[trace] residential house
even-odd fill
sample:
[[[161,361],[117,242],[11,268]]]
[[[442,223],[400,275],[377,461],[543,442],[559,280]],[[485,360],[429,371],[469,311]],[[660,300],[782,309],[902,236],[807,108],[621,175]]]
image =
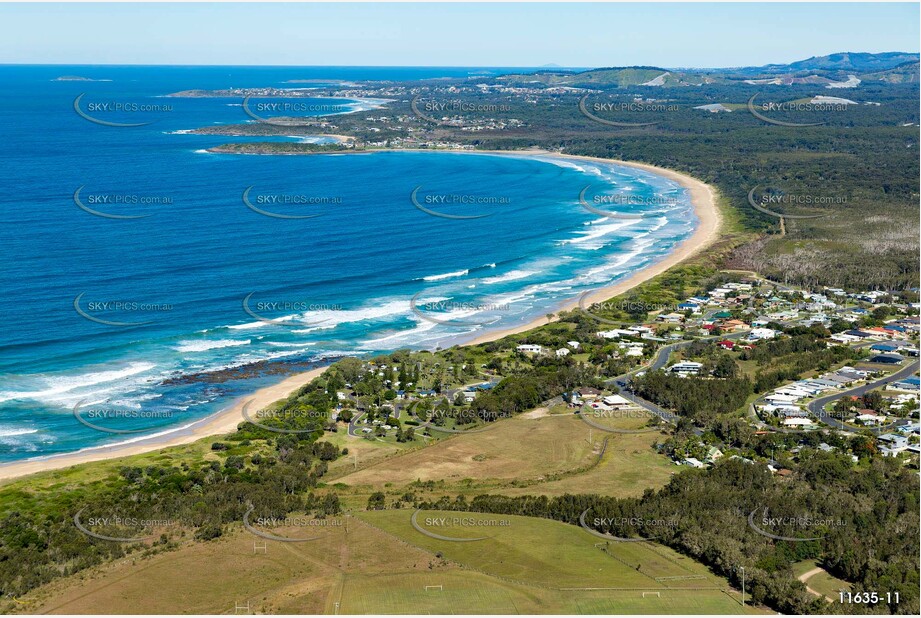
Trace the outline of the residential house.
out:
[[[753,328],[750,332],[747,338],[753,341],[772,339],[776,337],[777,331],[767,328]]]
[[[613,394],[604,397],[602,401],[613,409],[623,409],[636,407],[634,403],[618,394]]]
[[[592,387],[583,387],[575,390],[576,392],[581,399],[588,401],[592,401],[599,398],[602,394],[600,390]]]
[[[921,380],[919,377],[913,376],[892,384],[891,386],[896,389],[905,390],[911,390],[918,391],[921,386]]]
[[[878,425],[887,421],[887,417],[876,412],[877,411],[866,409],[862,409],[856,417],[856,420],[865,425]]]
[[[521,344],[516,347],[516,350],[520,352],[524,353],[543,354],[543,349],[541,345],[533,344]]]
[[[867,361],[871,363],[893,365],[901,364],[905,359],[899,354],[881,354],[873,357]]]
[[[906,436],[892,433],[887,433],[881,435],[877,438],[879,442],[895,452],[901,452],[908,448],[908,437]]]
[[[691,375],[698,375],[704,365],[698,362],[688,361],[682,361],[671,366],[668,370],[673,373],[683,377]]]

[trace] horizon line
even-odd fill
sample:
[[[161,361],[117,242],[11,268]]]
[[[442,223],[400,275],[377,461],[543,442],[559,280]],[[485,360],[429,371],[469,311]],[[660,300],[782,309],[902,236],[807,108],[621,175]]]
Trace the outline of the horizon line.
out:
[[[15,66],[30,67],[80,66],[91,67],[190,67],[199,68],[222,67],[296,68],[409,68],[432,69],[462,69],[469,68],[492,69],[536,69],[580,71],[626,68],[650,68],[666,70],[724,70],[765,67],[789,64],[822,56],[812,56],[791,62],[769,63],[761,65],[707,66],[664,66],[633,64],[626,65],[570,66],[552,64],[538,65],[430,65],[396,64],[383,65],[367,64],[255,64],[224,63],[218,64],[169,63],[142,63],[44,62],[40,63],[24,62],[0,62],[0,67]],[[877,54],[894,53],[921,56],[921,52],[895,50],[884,52],[835,52],[823,56],[848,53],[862,53]]]

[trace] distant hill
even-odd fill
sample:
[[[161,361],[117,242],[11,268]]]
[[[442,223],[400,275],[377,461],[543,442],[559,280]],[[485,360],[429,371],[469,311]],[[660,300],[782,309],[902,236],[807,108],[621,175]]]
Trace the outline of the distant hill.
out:
[[[663,68],[642,66],[616,67],[594,69],[575,73],[571,72],[544,71],[531,74],[515,74],[503,76],[497,79],[516,85],[533,84],[537,82],[550,86],[589,87],[596,86],[615,86],[620,87],[643,86],[694,86],[712,82],[712,79],[702,74],[684,71],[672,71]]]
[[[918,60],[914,60],[916,61],[903,64],[888,70],[861,75],[865,81],[880,81],[890,83],[918,83],[921,78],[921,67]]]
[[[770,65],[780,68],[781,72],[808,70],[822,70],[859,72],[873,72],[887,70],[908,63],[919,61],[919,54],[915,54],[899,52],[888,52],[876,54],[869,53],[844,52],[822,56],[814,57],[784,65]]]
[[[603,86],[628,87],[641,86],[682,87],[745,81],[750,84],[770,84],[779,85],[812,84],[833,88],[853,88],[865,81],[879,81],[889,83],[911,83],[919,81],[919,54],[899,52],[872,53],[845,52],[822,56],[818,56],[786,64],[776,64],[754,67],[715,69],[671,69],[647,66],[615,67],[601,68],[578,72],[551,69],[529,74],[509,74],[497,79],[512,85],[524,86],[540,83],[550,87],[594,87]]]

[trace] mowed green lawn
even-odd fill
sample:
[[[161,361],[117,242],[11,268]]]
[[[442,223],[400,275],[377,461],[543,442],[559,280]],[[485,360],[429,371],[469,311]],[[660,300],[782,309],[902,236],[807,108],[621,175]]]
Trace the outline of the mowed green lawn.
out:
[[[415,530],[411,523],[412,509],[355,513],[357,517],[420,548],[439,553],[444,559],[469,570],[425,574],[409,573],[366,578],[349,576],[343,590],[342,613],[360,613],[372,610],[382,613],[560,613],[589,614],[636,613],[740,613],[739,593],[729,590],[726,581],[710,573],[706,567],[661,546],[644,543],[607,543],[576,526],[538,518],[460,512],[420,511],[416,521],[423,529],[448,538],[487,538],[483,540],[459,542],[436,539]],[[491,525],[453,525],[451,519],[457,517],[486,521]],[[440,518],[447,518],[446,524],[432,523]],[[439,584],[443,589],[425,589]],[[493,525],[501,521],[509,522],[503,526]]]
[[[344,583],[339,608],[339,614],[543,614],[607,615],[618,614],[738,614],[743,612],[737,596],[711,590],[663,590],[657,593],[629,590],[562,591],[505,582],[476,572],[458,570],[429,574],[408,573],[367,577],[350,575]],[[764,613],[746,605],[745,613]]]
[[[449,572],[425,573],[403,573],[371,576],[349,575],[343,585],[339,610],[340,614],[403,614],[407,613],[430,614],[516,614],[525,612],[526,601],[520,591],[479,573],[456,569]]]
[[[669,587],[698,587],[725,588],[727,584],[711,574],[703,565],[682,557],[667,548],[646,543],[607,543],[577,527],[546,519],[492,514],[437,511],[420,511],[416,522],[426,530],[445,537],[483,540],[458,542],[431,538],[411,526],[411,509],[358,513],[360,518],[411,543],[442,554],[447,559],[495,576],[553,588],[621,588],[659,590]],[[453,518],[467,518],[477,522],[454,524]],[[444,525],[432,523],[442,518],[447,520]]]

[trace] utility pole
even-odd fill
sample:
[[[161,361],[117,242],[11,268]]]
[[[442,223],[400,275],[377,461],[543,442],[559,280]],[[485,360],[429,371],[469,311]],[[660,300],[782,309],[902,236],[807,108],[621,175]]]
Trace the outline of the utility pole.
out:
[[[742,602],[743,608],[745,605],[745,573],[744,566],[740,567],[742,575]]]

